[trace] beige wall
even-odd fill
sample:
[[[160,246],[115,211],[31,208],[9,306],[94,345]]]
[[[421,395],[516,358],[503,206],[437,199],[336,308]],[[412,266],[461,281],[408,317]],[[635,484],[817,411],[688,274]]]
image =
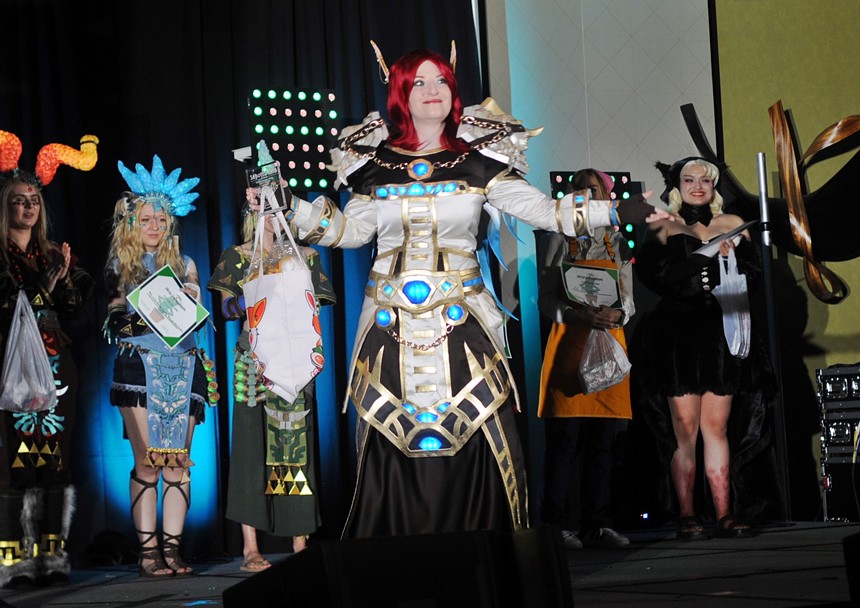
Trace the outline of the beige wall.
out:
[[[851,0],[716,0],[723,121],[726,159],[734,173],[750,192],[756,192],[755,156],[757,152],[766,152],[770,173],[777,167],[767,109],[779,99],[792,114],[801,149],[805,150],[818,133],[845,116],[860,113],[860,2]],[[825,305],[809,295],[808,341],[821,348],[824,353],[806,356],[806,363],[811,375],[818,368],[837,363],[855,363],[860,360],[860,308],[853,293],[840,305]],[[848,157],[844,155],[814,165],[808,173],[809,189],[816,189],[844,164]],[[852,289],[860,288],[860,260],[826,264],[841,276]],[[790,256],[790,264],[795,276],[804,287],[802,266],[796,257]],[[776,182],[771,174],[771,193]]]
[[[660,175],[653,166],[657,160],[667,162],[696,153],[678,108],[685,103],[694,103],[706,133],[713,139],[714,115],[707,0],[664,0],[660,2],[622,0],[487,0],[488,59],[491,95],[528,127],[545,126],[544,134],[530,141],[528,156],[531,169],[527,177],[535,186],[549,192],[549,171],[576,169],[591,166],[610,171],[630,171],[634,180],[642,181],[658,195],[663,189]],[[541,353],[539,344],[534,242],[529,227],[522,226],[520,243],[509,243],[506,255],[511,262],[501,287],[501,299],[511,307],[519,300],[525,360],[531,363],[527,385],[519,388],[527,403],[536,404]]]
[[[653,166],[656,160],[667,162],[697,153],[678,109],[684,104],[694,102],[706,133],[713,139],[714,116],[707,0],[664,0],[657,2],[638,0],[487,0],[488,59],[491,95],[528,127],[545,126],[543,134],[529,143],[530,182],[549,193],[549,172],[590,167],[613,171],[630,171],[634,180],[642,181],[658,195],[663,189],[660,175]],[[543,427],[535,416],[543,351],[540,347],[535,250],[530,227],[521,226],[520,241],[508,240],[504,254],[509,262],[499,293],[509,309],[519,303],[520,323],[510,323],[508,331],[521,331],[523,344],[522,361],[526,368],[520,395],[527,412],[531,437],[532,480],[541,479]]]

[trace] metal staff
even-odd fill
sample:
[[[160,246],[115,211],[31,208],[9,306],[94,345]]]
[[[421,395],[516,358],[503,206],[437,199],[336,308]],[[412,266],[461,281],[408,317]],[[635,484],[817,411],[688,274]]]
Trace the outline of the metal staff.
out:
[[[781,369],[778,341],[772,260],[772,246],[769,225],[769,216],[765,162],[765,154],[760,151],[757,155],[757,165],[760,207],[762,247],[762,269],[765,291],[767,328],[770,359],[777,381],[778,396],[774,408],[774,433],[778,471],[782,493],[782,513],[785,521],[791,520],[790,492],[787,462],[787,453],[784,411],[783,405]]]

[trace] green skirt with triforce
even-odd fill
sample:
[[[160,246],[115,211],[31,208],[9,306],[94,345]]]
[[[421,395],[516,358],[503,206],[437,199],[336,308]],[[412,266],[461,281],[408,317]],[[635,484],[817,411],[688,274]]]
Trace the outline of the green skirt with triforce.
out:
[[[235,352],[236,370],[234,377],[234,387],[245,387],[244,391],[234,391],[233,426],[232,446],[228,484],[226,518],[248,525],[276,536],[297,536],[312,534],[320,524],[317,500],[318,488],[314,463],[315,415],[314,382],[305,388],[295,404],[280,403],[281,410],[285,406],[291,409],[292,419],[298,420],[289,434],[292,447],[280,445],[278,441],[272,441],[272,418],[265,408],[275,409],[280,398],[270,391],[266,391],[266,401],[260,401],[253,407],[247,406],[256,402],[256,392],[264,389],[254,381],[253,366],[245,367],[251,360],[247,335],[243,331]]]

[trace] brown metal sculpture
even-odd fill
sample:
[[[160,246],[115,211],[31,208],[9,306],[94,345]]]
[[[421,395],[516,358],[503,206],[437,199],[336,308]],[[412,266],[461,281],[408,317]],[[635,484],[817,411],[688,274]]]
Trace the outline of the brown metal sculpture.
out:
[[[842,261],[860,257],[860,241],[855,232],[860,223],[860,205],[854,200],[860,190],[860,152],[856,153],[842,168],[821,187],[809,194],[804,191],[805,172],[814,163],[860,146],[860,116],[854,115],[845,118],[827,128],[817,136],[798,162],[796,142],[781,101],[777,101],[769,110],[781,187],[785,197],[768,197],[771,220],[770,227],[775,245],[803,258],[805,278],[811,293],[822,302],[833,304],[841,302],[848,294],[848,287],[838,275],[824,265],[823,261]],[[760,218],[759,195],[748,192],[728,169],[721,178],[721,192],[732,211],[748,220]],[[691,103],[680,108],[694,143],[703,157],[720,162],[707,140]]]

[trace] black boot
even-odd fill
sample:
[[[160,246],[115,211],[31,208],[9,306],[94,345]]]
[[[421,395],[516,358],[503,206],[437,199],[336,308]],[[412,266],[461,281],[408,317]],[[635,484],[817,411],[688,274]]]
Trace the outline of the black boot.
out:
[[[68,584],[71,567],[69,556],[65,549],[65,543],[69,533],[71,522],[75,509],[75,499],[76,495],[74,487],[70,485],[47,488],[45,492],[45,505],[39,527],[41,533],[39,547],[39,554],[37,558],[39,565],[38,575],[41,583],[51,586]]]

